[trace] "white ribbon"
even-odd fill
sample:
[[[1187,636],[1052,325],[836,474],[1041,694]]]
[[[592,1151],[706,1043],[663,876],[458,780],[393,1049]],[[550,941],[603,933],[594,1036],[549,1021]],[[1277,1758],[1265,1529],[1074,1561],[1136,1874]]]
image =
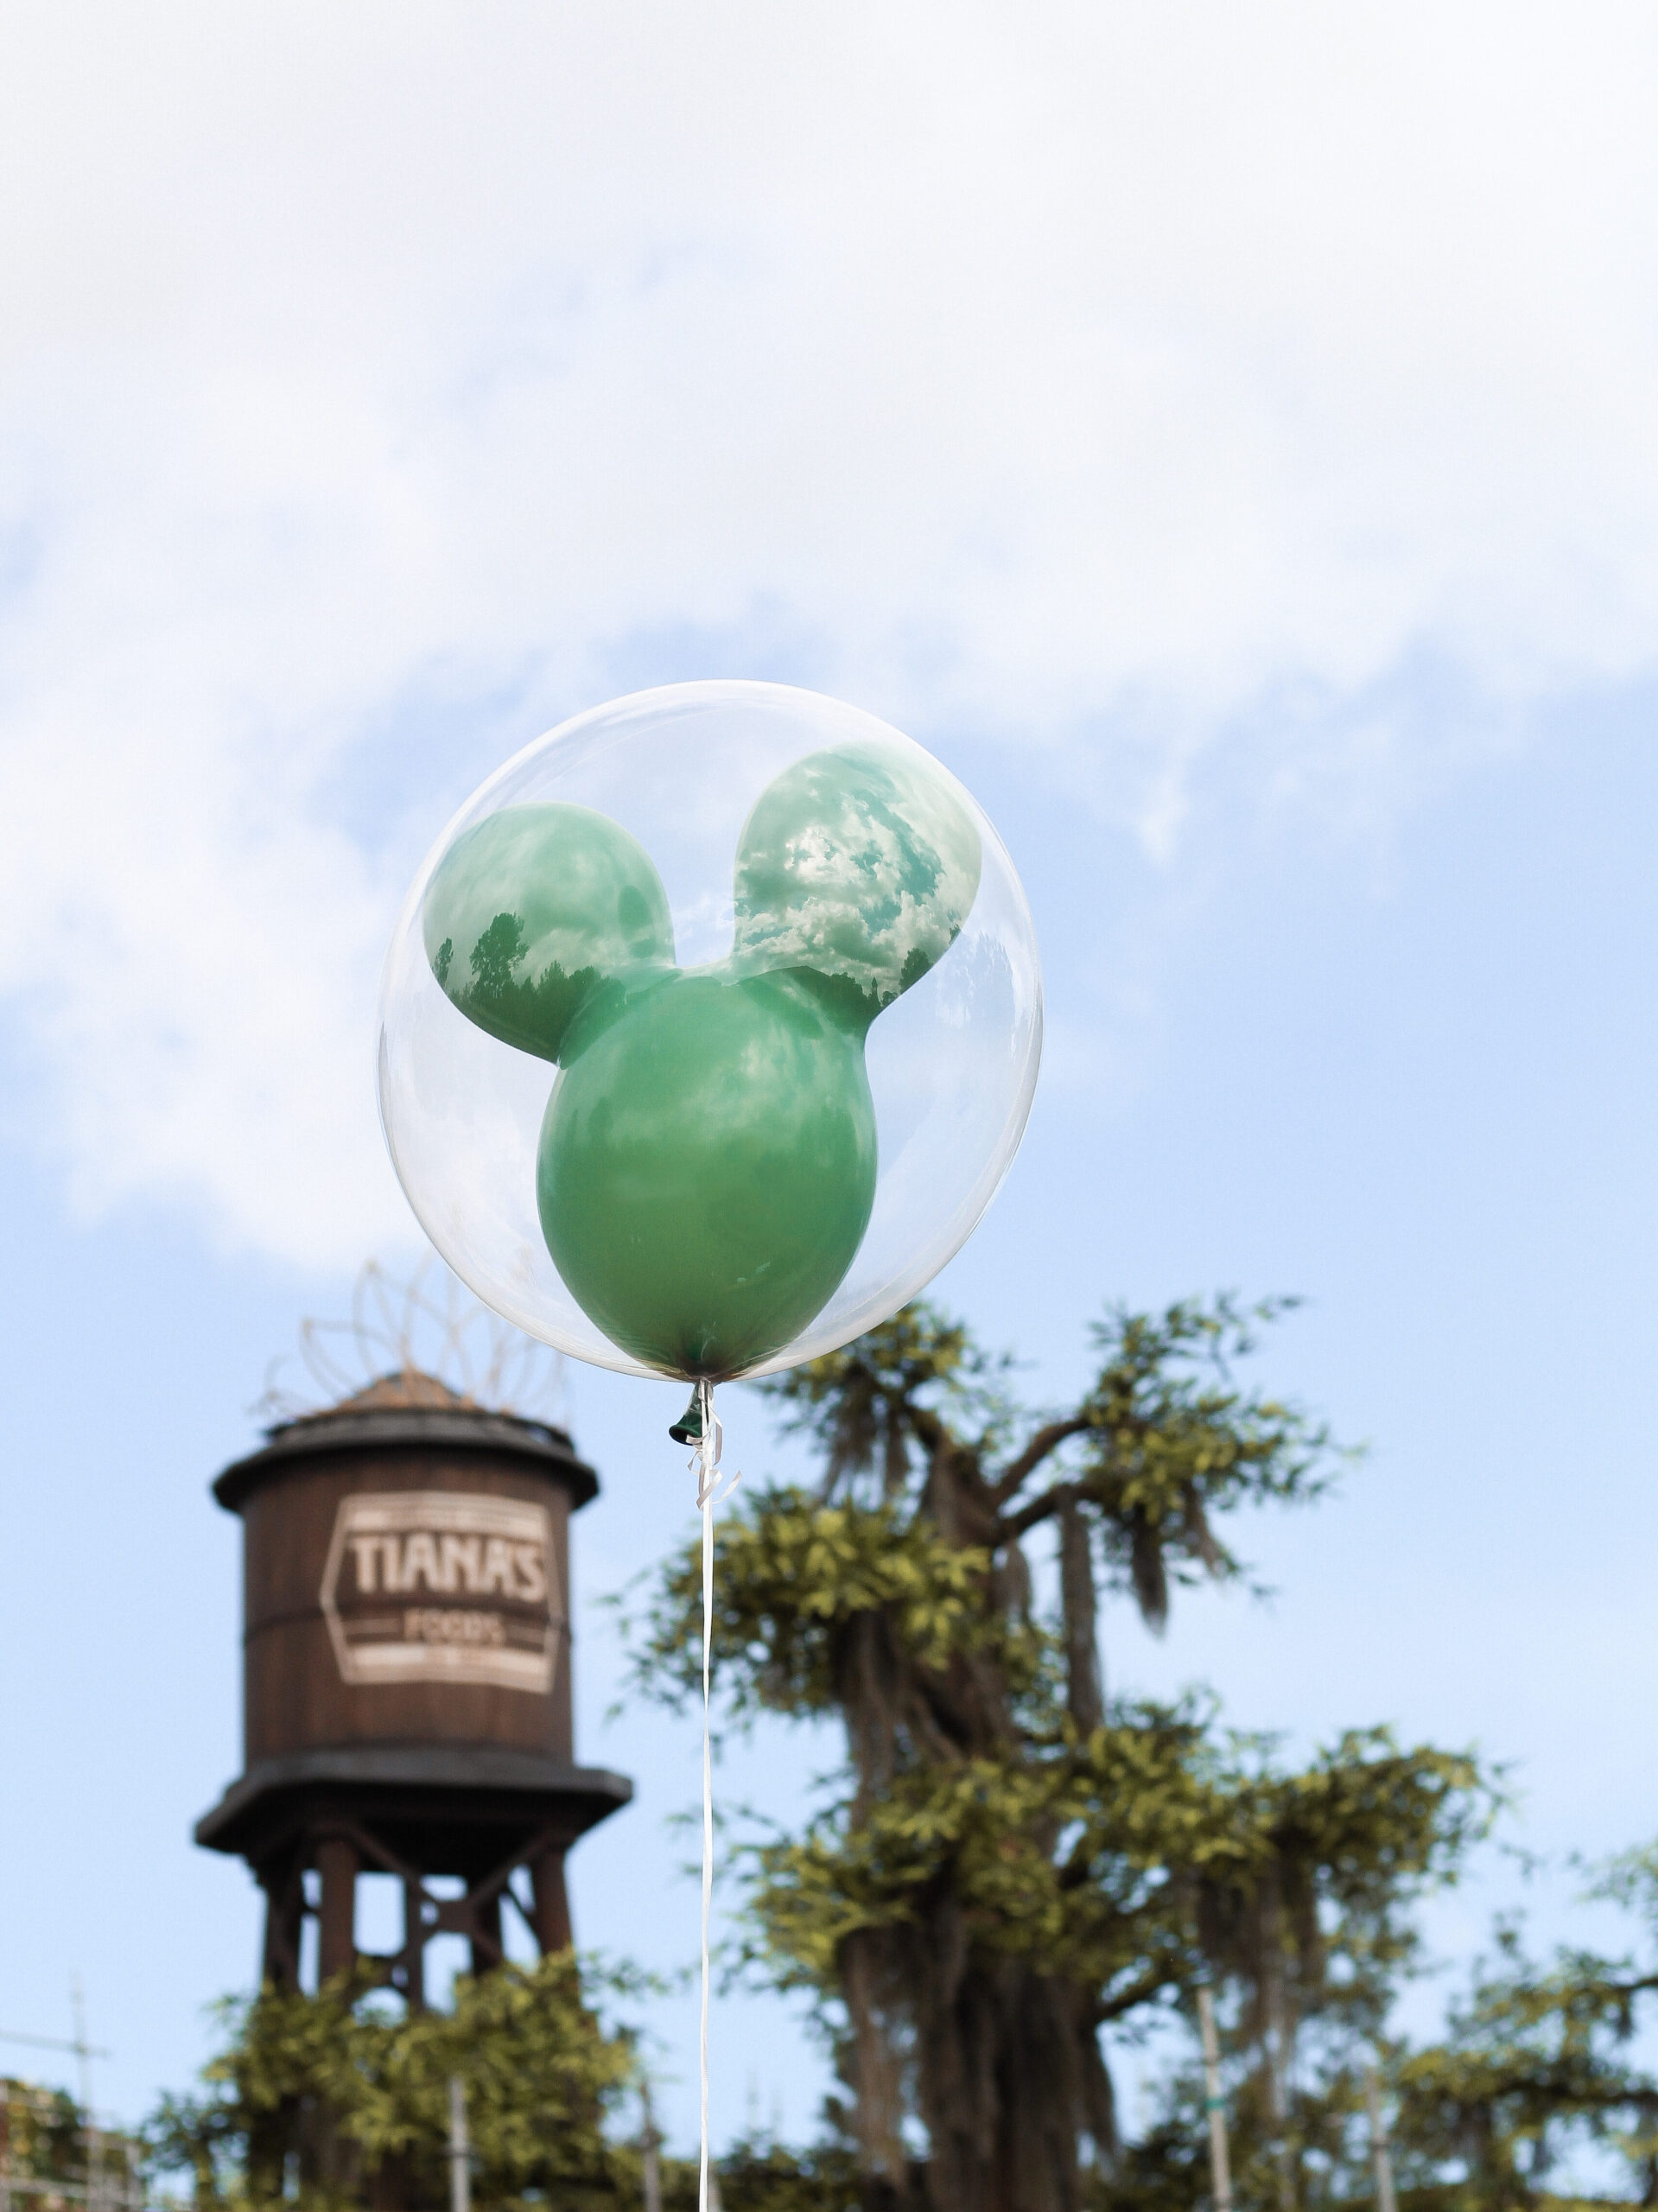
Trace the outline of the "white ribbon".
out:
[[[700,2061],[701,2120],[699,2212],[708,2212],[709,2196],[709,2025],[710,1929],[714,1865],[714,1824],[710,1707],[714,1567],[714,1516],[715,1505],[727,1501],[741,1478],[740,1471],[732,1475],[722,1491],[719,1491],[720,1460],[723,1440],[722,1427],[713,1411],[713,1384],[704,1379],[696,1384],[702,1430],[698,1449],[688,1464],[698,1475],[697,1503],[702,1517],[702,1684],[703,1700]]]

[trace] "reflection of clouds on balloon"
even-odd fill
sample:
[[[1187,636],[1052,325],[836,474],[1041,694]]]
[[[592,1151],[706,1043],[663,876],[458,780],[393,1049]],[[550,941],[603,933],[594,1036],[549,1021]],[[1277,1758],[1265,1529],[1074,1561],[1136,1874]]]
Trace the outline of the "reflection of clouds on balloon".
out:
[[[810,755],[775,779],[758,801],[743,831],[737,863],[737,912],[734,957],[748,970],[798,966],[851,984],[873,1013],[891,1002],[936,964],[958,934],[976,893],[981,860],[976,830],[941,778],[894,748],[861,743]]]
[[[845,1278],[869,1221],[877,1185],[877,1130],[861,1047],[870,1022],[932,969],[958,937],[979,889],[979,834],[941,772],[916,750],[865,741],[810,753],[775,778],[755,803],[738,841],[732,953],[696,970],[676,969],[669,901],[650,855],[621,825],[594,810],[557,803],[504,807],[462,832],[438,865],[422,905],[422,933],[431,971],[451,1004],[491,1036],[563,1068],[547,1104],[535,1169],[538,1211],[548,1250],[580,1306],[613,1342],[646,1364],[678,1374],[740,1374],[793,1339]]]

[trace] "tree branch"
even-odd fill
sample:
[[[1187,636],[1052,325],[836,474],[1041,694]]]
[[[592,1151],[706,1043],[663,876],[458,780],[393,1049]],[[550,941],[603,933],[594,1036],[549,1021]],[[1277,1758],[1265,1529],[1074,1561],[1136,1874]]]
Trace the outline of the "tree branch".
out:
[[[1056,1486],[1032,1501],[1016,1514],[1001,1520],[1000,1526],[1002,1541],[1019,1538],[1045,1520],[1056,1516],[1067,1506],[1079,1502],[1086,1493],[1082,1483],[1070,1483]]]
[[[1089,2008],[1089,2016],[1091,2025],[1096,2028],[1133,2010],[1153,1998],[1174,1979],[1172,1969],[1160,1963],[1150,1967],[1133,1982],[1110,1998]]]
[[[999,1508],[1012,1498],[1037,1468],[1071,1436],[1086,1432],[1094,1424],[1088,1414],[1078,1414],[1044,1425],[991,1487],[991,1498]]]

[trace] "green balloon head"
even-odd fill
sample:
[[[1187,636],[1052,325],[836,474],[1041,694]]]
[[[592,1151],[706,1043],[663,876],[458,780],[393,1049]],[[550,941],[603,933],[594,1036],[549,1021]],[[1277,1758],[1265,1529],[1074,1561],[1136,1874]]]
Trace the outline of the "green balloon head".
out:
[[[676,966],[667,897],[649,855],[619,824],[589,810],[551,803],[505,808],[461,835],[436,869],[422,908],[422,937],[434,975],[457,1009],[501,1041],[560,1065],[543,1124],[536,1177],[538,1212],[549,1252],[572,1295],[610,1340],[645,1364],[680,1377],[721,1379],[746,1372],[796,1338],[835,1292],[856,1254],[873,1210],[878,1163],[875,1122],[862,1051],[869,1023],[942,958],[962,929],[977,892],[981,854],[975,826],[947,782],[921,755],[872,741],[809,754],[772,781],[754,805],[738,842],[733,950],[726,959],[689,971]]]

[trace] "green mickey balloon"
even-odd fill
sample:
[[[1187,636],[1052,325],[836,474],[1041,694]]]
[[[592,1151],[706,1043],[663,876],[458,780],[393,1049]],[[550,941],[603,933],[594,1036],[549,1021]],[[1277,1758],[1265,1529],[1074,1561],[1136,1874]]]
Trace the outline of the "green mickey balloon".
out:
[[[869,1024],[950,950],[977,895],[981,852],[971,817],[926,757],[873,741],[810,754],[774,780],[756,802],[738,842],[733,950],[726,959],[689,971],[675,967],[667,898],[649,855],[617,823],[588,810],[552,804],[506,808],[462,834],[435,873],[421,916],[427,955],[440,984],[459,1010],[501,1040],[561,1065],[542,1127],[537,1174],[538,1213],[549,1252],[574,1298],[610,1339],[641,1362],[679,1377],[722,1379],[743,1373],[792,1340],[832,1296],[855,1256],[873,1210],[879,1154],[863,1047]]]

